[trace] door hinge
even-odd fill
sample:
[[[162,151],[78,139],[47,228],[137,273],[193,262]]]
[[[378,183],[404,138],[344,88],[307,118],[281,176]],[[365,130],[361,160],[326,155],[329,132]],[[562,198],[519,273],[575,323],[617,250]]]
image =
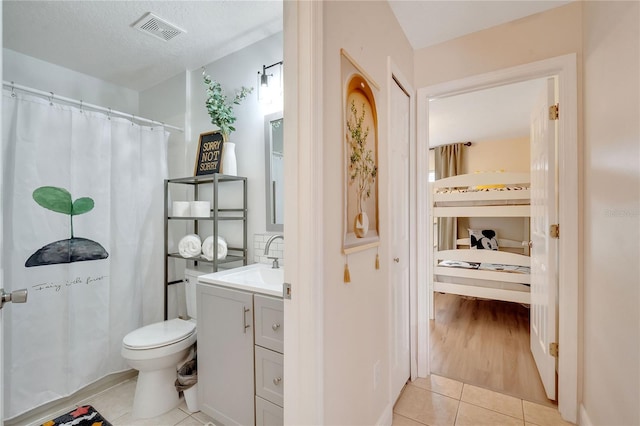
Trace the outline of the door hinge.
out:
[[[559,104],[556,104],[549,107],[549,120],[559,120]]]
[[[549,234],[550,232],[550,237],[555,239],[559,239],[559,224],[552,224],[550,227],[550,229]]]
[[[283,283],[283,298],[286,299],[291,299],[291,284],[289,283]]]
[[[553,342],[549,344],[549,354],[554,357],[557,358],[558,358],[559,354],[559,350],[558,343],[554,342]]]

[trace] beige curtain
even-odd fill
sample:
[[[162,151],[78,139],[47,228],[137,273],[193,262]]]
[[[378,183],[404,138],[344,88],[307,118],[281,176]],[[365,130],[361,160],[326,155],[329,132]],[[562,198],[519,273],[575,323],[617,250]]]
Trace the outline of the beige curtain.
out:
[[[462,162],[463,143],[435,147],[435,180],[456,175],[461,174]],[[456,236],[457,218],[438,218],[438,250],[446,250],[456,248]]]

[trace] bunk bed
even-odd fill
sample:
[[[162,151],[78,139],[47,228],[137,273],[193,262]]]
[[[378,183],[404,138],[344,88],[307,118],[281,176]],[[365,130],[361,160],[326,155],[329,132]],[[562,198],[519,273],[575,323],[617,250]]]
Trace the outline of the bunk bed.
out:
[[[432,271],[429,286],[432,320],[435,313],[434,293],[438,292],[480,298],[530,304],[530,261],[529,252],[530,188],[530,175],[526,173],[499,173],[487,172],[453,176],[435,181],[430,185],[431,191],[430,216],[434,226],[430,226],[429,245],[432,249]],[[523,241],[500,238],[489,233],[487,238],[482,237],[486,249],[472,249],[472,245],[478,248],[479,242],[475,234],[469,238],[458,238],[454,234],[455,248],[448,250],[439,250],[437,240],[437,218],[475,217],[494,218],[498,228],[501,218],[523,218]]]

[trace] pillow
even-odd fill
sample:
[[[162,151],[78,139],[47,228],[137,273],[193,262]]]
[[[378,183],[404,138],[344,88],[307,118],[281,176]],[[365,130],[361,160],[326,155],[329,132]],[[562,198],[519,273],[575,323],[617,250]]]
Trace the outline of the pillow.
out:
[[[469,229],[470,245],[470,249],[479,249],[498,250],[498,244],[496,232],[493,230],[477,230]]]

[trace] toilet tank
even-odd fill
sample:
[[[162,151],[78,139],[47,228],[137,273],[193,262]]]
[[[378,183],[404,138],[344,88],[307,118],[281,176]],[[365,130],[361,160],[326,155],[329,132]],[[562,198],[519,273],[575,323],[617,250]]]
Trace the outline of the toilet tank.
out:
[[[197,280],[198,276],[205,274],[206,272],[186,268],[184,277],[187,312],[188,317],[193,319],[197,319],[196,296],[196,290]]]

